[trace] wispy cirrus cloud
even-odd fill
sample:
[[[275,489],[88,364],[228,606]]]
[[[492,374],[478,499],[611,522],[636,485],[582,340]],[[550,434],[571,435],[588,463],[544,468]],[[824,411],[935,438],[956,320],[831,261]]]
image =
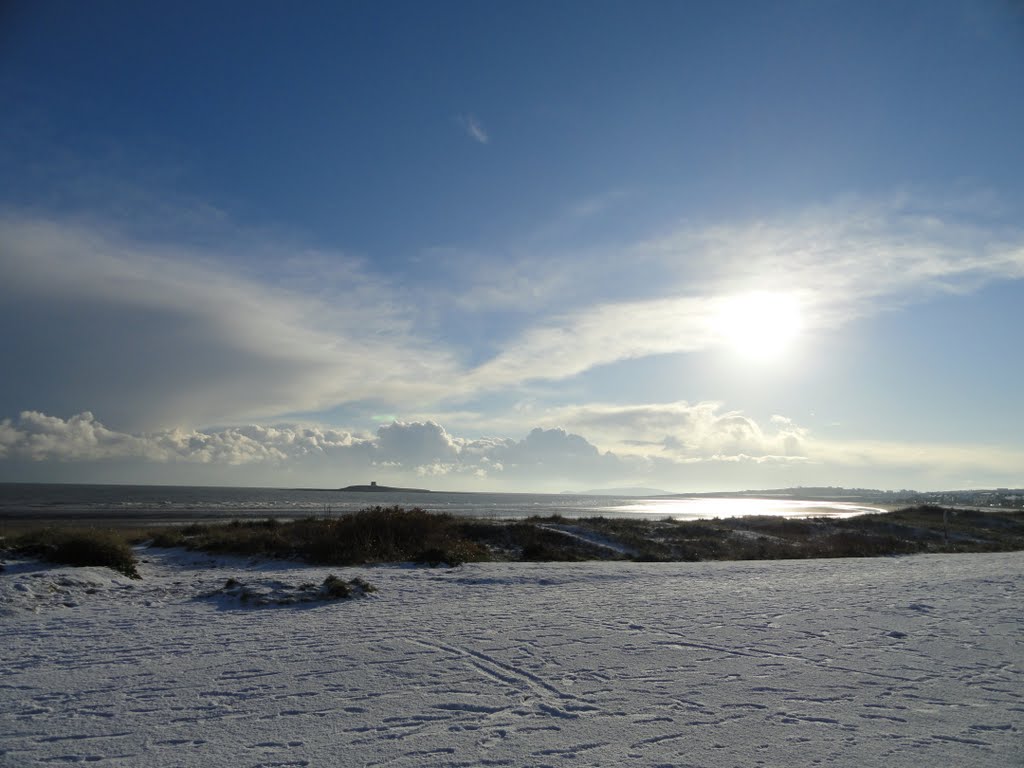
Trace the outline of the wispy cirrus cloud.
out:
[[[679,227],[669,234],[623,248],[614,259],[600,253],[555,260],[548,281],[572,288],[563,293],[563,307],[555,306],[559,296],[546,292],[549,303],[532,316],[532,322],[504,341],[500,350],[472,372],[472,379],[481,389],[532,380],[559,380],[576,376],[599,365],[658,354],[692,352],[710,348],[724,341],[714,322],[719,308],[732,297],[754,291],[781,292],[800,304],[803,326],[810,331],[834,329],[857,319],[950,293],[971,293],[992,282],[1024,279],[1024,230],[986,225],[950,209],[928,214],[901,204],[867,204],[827,207],[766,221]],[[501,290],[477,270],[481,294]],[[506,263],[496,268],[496,278],[505,282],[517,269]],[[626,291],[631,298],[625,301],[614,298]],[[517,274],[528,275],[531,261]],[[477,294],[472,286],[463,292]]]
[[[550,318],[506,344],[501,352],[472,372],[470,381],[481,390],[539,378],[556,380],[570,377],[602,364],[657,354],[692,351],[704,348],[710,344],[713,333],[709,320],[714,310],[711,302],[701,297],[692,297],[605,304],[568,315]]]
[[[959,211],[952,206],[929,208],[906,201],[849,203],[800,211],[786,217],[734,224],[717,224],[697,229],[687,228],[639,246],[643,250],[650,248],[669,259],[687,256],[693,272],[703,275],[702,291],[741,291],[754,287],[770,290],[802,290],[813,303],[813,318],[828,324],[920,301],[944,293],[969,293],[993,281],[1024,278],[1024,230],[1015,225],[997,224],[969,210]]]
[[[6,336],[0,348],[8,360],[37,360],[37,370],[18,368],[24,376],[8,376],[5,386],[23,385],[25,400],[44,408],[69,411],[94,409],[124,425],[147,428],[178,424],[228,423],[292,412],[311,411],[362,399],[416,400],[441,393],[455,366],[450,352],[417,332],[416,308],[403,300],[398,289],[367,274],[343,254],[315,255],[324,264],[319,281],[311,276],[310,257],[286,247],[260,255],[265,263],[277,265],[269,278],[236,266],[231,252],[133,240],[99,225],[7,213],[0,217],[0,310],[20,332]],[[298,257],[303,263],[293,271],[289,263]],[[329,268],[343,273],[332,278]]]
[[[0,339],[0,352],[10,360],[33,360],[32,368],[14,367],[0,384],[4,401],[47,412],[94,411],[123,429],[229,424],[320,412],[351,403],[372,402],[387,413],[443,412],[485,394],[520,389],[532,381],[561,381],[581,376],[597,366],[654,355],[690,353],[711,348],[723,340],[713,321],[722,300],[748,289],[784,290],[800,298],[807,329],[832,329],[858,318],[948,292],[970,292],[990,282],[1024,278],[1024,235],[1012,227],[996,228],[946,208],[925,214],[901,204],[835,206],[767,221],[678,227],[671,233],[609,251],[575,251],[527,256],[517,263],[481,252],[476,269],[439,274],[435,284],[410,289],[399,279],[375,275],[345,253],[314,251],[264,238],[208,247],[139,240],[101,223],[8,211],[0,215],[0,314],[21,331]],[[239,259],[239,248],[259,248],[258,259]],[[540,286],[518,308],[514,304],[532,284]]]
[[[479,118],[470,113],[460,116],[459,120],[467,135],[476,142],[485,145],[489,144],[490,137]]]

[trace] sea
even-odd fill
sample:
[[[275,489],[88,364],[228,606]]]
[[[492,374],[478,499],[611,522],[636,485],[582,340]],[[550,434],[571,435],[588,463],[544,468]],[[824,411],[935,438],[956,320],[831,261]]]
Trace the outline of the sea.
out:
[[[762,515],[790,517],[846,517],[887,510],[845,501],[818,501],[747,497],[657,496],[648,497],[560,494],[452,492],[360,492],[310,489],[0,483],[0,520],[52,520],[130,524],[183,523],[206,520],[291,519],[313,516],[343,515],[374,506],[418,507],[434,512],[488,519],[520,519],[532,516],[560,515],[569,518],[597,516],[687,520]]]

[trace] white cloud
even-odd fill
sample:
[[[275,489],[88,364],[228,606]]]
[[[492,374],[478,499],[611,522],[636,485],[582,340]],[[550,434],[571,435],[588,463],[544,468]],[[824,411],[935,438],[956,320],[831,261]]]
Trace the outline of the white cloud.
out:
[[[534,429],[524,439],[494,438],[468,440],[451,436],[435,422],[393,423],[379,427],[375,436],[359,436],[347,431],[320,427],[288,425],[269,426],[253,425],[212,430],[173,429],[131,434],[108,429],[88,411],[65,419],[27,410],[15,420],[0,420],[0,460],[59,463],[129,461],[234,466],[262,464],[276,470],[297,467],[310,463],[335,475],[378,467],[406,477],[462,474],[482,478],[511,473],[518,481],[535,472],[532,482],[542,483],[551,476],[566,477],[574,473],[592,474],[596,467],[612,462],[583,438],[560,429]]]
[[[377,432],[377,454],[381,460],[409,467],[419,467],[450,464],[458,458],[459,450],[458,446],[444,428],[433,422],[418,422],[408,423],[396,422],[389,425],[381,426]]]
[[[1018,229],[991,225],[972,214],[958,214],[954,206],[935,213],[924,212],[906,200],[884,203],[851,203],[818,208],[773,220],[685,228],[637,247],[660,253],[664,259],[685,260],[704,294],[740,293],[750,290],[782,290],[802,293],[811,308],[811,320],[828,325],[946,292],[970,292],[991,281],[1024,278],[1024,234]]]
[[[504,350],[472,372],[471,381],[480,389],[496,388],[534,379],[562,379],[584,372],[597,365],[658,354],[699,350],[709,345],[715,335],[709,319],[714,316],[714,303],[699,297],[606,304],[570,315],[553,318],[507,344]]]
[[[468,136],[478,143],[486,145],[490,140],[489,135],[479,119],[473,114],[462,115],[460,120]]]
[[[757,457],[769,456],[799,458],[803,456],[803,443],[807,430],[782,417],[774,417],[767,426],[740,412],[724,410],[720,402],[678,402],[626,405],[595,403],[557,407],[541,411],[533,410],[529,415],[535,422],[565,425],[587,436],[597,444],[621,456],[658,457],[676,461],[703,460],[730,455]]]
[[[175,429],[133,434],[112,430],[100,423],[90,411],[75,415],[66,420],[37,412],[25,411],[15,422],[7,418],[0,423],[0,458],[34,461],[97,461],[127,459],[161,462],[184,462],[235,465],[268,462],[285,462],[315,455],[327,455],[344,451],[366,452],[373,444],[346,431],[294,426],[270,427],[253,425],[210,431]]]
[[[63,419],[36,412],[24,412],[16,419],[0,420],[0,469],[44,462],[59,477],[60,467],[81,463],[220,468],[219,478],[230,468],[257,467],[262,484],[287,483],[289,478],[303,478],[307,483],[337,486],[339,478],[377,475],[410,485],[423,478],[445,478],[444,486],[480,490],[555,490],[634,483],[707,490],[735,487],[775,487],[788,484],[866,484],[857,479],[893,472],[900,487],[952,487],[947,478],[984,477],[999,485],[1019,486],[1024,452],[999,446],[823,439],[783,418],[768,429],[743,414],[721,410],[719,405],[674,403],[659,407],[577,409],[575,421],[592,425],[587,434],[619,435],[616,450],[602,450],[587,437],[560,427],[536,427],[520,440],[504,437],[467,439],[452,435],[435,422],[396,423],[380,427],[374,436],[324,427],[288,425],[235,427],[206,431],[177,429],[130,434],[109,429],[88,412]],[[631,425],[636,425],[636,434],[662,437],[640,447],[624,437],[633,433]],[[788,451],[787,440],[797,440],[799,451]]]
[[[472,372],[472,384],[479,389],[499,388],[530,380],[559,380],[576,376],[599,365],[664,353],[685,353],[711,348],[725,341],[714,320],[723,301],[751,292],[784,292],[799,304],[803,327],[811,333],[949,292],[969,293],[992,281],[1024,279],[1024,232],[987,226],[947,209],[941,217],[918,213],[903,205],[864,205],[823,208],[776,220],[741,224],[681,227],[671,234],[623,249],[611,260],[604,254],[575,255],[567,261],[554,258],[552,285],[559,285],[569,309],[534,317],[533,323],[505,341],[495,355]],[[475,273],[479,284],[462,289],[464,294],[490,296],[501,307],[500,290],[537,267],[532,259],[523,259],[518,267],[503,263],[489,279],[482,268]],[[552,306],[557,296],[545,289],[543,304],[525,294],[527,305]],[[624,291],[636,296],[627,302],[613,298]],[[635,273],[631,278],[622,273],[626,265]]]
[[[129,241],[104,231],[101,227],[7,214],[0,218],[0,311],[6,306],[14,332],[5,341],[5,353],[15,360],[41,359],[37,345],[46,344],[45,372],[13,367],[12,377],[35,375],[33,396],[49,409],[77,410],[89,407],[114,415],[118,423],[133,427],[234,422],[294,412],[311,411],[361,399],[414,399],[440,394],[455,365],[450,354],[416,332],[416,311],[395,289],[362,273],[358,263],[340,254],[297,254],[288,248],[261,254],[259,261],[282,265],[271,283],[231,266],[235,254]],[[319,278],[309,271],[311,264],[321,266]]]
[[[110,430],[96,421],[91,413],[85,412],[64,420],[36,412],[23,412],[17,425],[8,420],[0,421],[0,458],[25,458],[36,461],[48,460],[67,461],[134,457],[156,460],[164,459],[166,455],[158,446],[143,438]]]
[[[439,467],[472,471],[483,468],[491,472],[514,468],[588,469],[611,456],[580,435],[559,427],[535,427],[522,439],[490,437],[471,440],[452,436],[437,422],[397,422],[379,427],[375,436],[358,436],[348,431],[311,426],[242,426],[206,431],[175,429],[133,434],[110,430],[87,411],[65,420],[36,412],[23,412],[17,421],[0,421],[0,457],[44,461],[89,461],[132,458],[158,462],[179,461],[236,465],[267,462],[278,463],[356,452],[360,458],[384,465],[439,474]],[[656,455],[671,459],[719,460],[724,456],[770,453],[779,438],[796,432],[796,428],[767,437],[755,421],[735,412],[719,413],[720,405],[675,403],[662,406],[613,407],[607,406],[562,409],[556,414],[582,429],[612,440],[622,455]],[[626,439],[626,435],[647,435],[652,441]],[[629,450],[639,444],[648,450]]]
[[[987,227],[949,208],[932,215],[917,214],[903,204],[835,206],[763,223],[679,227],[668,235],[612,251],[551,251],[510,260],[486,256],[452,288],[446,274],[415,292],[401,287],[402,278],[377,278],[358,259],[266,241],[252,260],[237,246],[205,249],[129,239],[100,224],[8,212],[0,217],[0,320],[17,329],[0,340],[0,352],[13,362],[0,389],[9,412],[26,408],[51,413],[96,412],[123,430],[138,431],[280,420],[350,404],[371,403],[378,413],[441,413],[489,393],[522,392],[526,382],[568,380],[601,365],[654,355],[698,352],[721,342],[713,323],[721,299],[741,291],[784,289],[800,296],[809,333],[947,291],[971,291],[988,281],[1024,278],[1024,237],[1015,230]],[[641,405],[613,416],[629,425],[613,434],[610,415],[602,425],[566,408],[531,423],[523,413],[509,418],[505,434],[521,434],[529,425],[576,430],[604,448],[636,456],[760,455],[797,456],[804,449],[804,433],[782,424],[755,424],[699,404],[686,406],[685,417]],[[449,466],[450,448],[432,458]],[[478,423],[498,422],[494,413],[482,413]],[[603,405],[591,404],[588,418],[596,419]],[[660,432],[651,425],[659,418],[667,421]],[[449,436],[460,452],[470,448]]]

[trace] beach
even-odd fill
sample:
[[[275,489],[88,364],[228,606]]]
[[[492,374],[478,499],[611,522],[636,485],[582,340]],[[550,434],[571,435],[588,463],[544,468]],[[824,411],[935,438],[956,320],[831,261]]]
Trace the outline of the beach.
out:
[[[330,568],[142,548],[137,581],[103,568],[72,568],[10,559],[0,580],[3,630],[0,764],[18,767],[78,762],[100,765],[368,766],[579,765],[753,766],[757,765],[918,766],[923,763],[1000,768],[1021,762],[1020,718],[1024,707],[1020,605],[1024,552],[765,562],[647,563],[474,563],[451,569],[403,566]],[[364,579],[378,590],[360,598],[333,602],[255,607],[223,587],[229,578],[259,594],[288,594],[331,573]]]

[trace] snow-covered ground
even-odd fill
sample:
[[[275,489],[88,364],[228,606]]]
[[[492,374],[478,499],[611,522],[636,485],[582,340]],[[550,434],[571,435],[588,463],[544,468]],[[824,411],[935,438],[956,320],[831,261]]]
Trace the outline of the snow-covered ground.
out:
[[[0,766],[76,763],[128,766],[826,766],[1014,766],[1024,764],[1024,602],[1024,553],[837,560],[727,563],[474,564],[455,569],[400,568],[321,569],[149,550],[137,582],[106,571],[10,563],[0,577]],[[380,589],[375,595],[339,602],[254,608],[219,589],[232,577],[260,595],[287,596],[304,583],[319,583],[331,570],[346,579],[362,576]]]

